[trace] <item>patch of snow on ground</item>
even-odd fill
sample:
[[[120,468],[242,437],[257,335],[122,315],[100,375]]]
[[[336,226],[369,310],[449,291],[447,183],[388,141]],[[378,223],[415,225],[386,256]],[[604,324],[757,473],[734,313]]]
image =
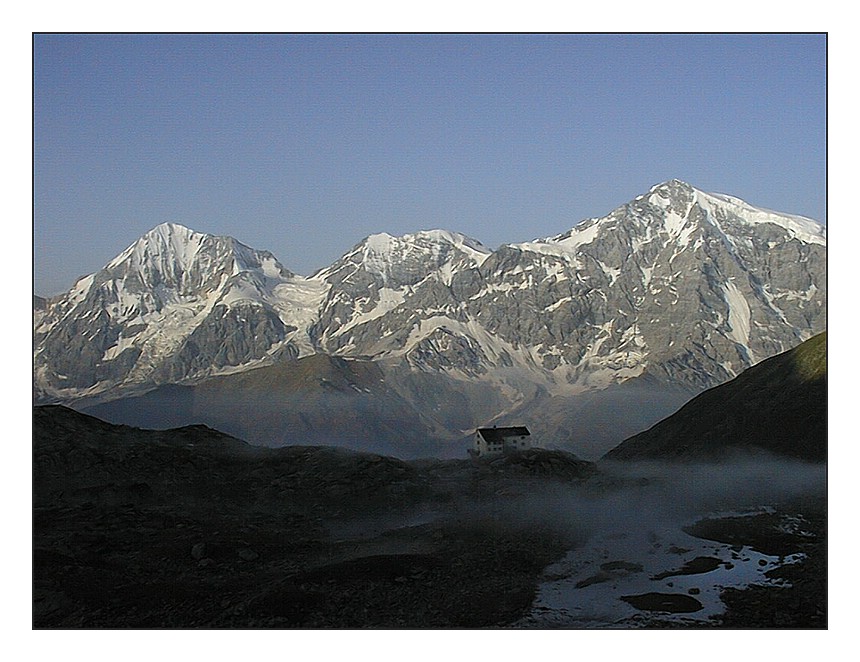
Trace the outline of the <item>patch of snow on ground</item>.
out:
[[[566,303],[571,302],[574,298],[570,296],[561,298],[549,305],[544,308],[543,312],[551,312],[555,310]]]
[[[573,254],[579,246],[590,244],[597,238],[601,224],[598,220],[598,222],[582,223],[571,231],[570,236],[565,239],[555,242],[560,246],[562,246]]]
[[[514,243],[508,245],[512,248],[544,255],[563,258],[572,265],[577,267],[581,266],[575,258],[578,248],[591,243],[597,238],[601,225],[599,221],[595,219],[583,222],[569,232],[563,239],[555,238],[539,239],[529,242]]]
[[[621,272],[621,268],[614,268],[602,262],[598,261],[598,263],[602,270],[610,279],[609,286],[613,285],[618,277],[620,276]]]
[[[379,300],[376,306],[372,309],[363,313],[357,310],[354,316],[345,325],[338,329],[334,335],[338,336],[353,328],[379,318],[402,304],[405,300],[406,288],[396,289],[384,287],[378,290]]]
[[[791,302],[798,301],[812,301],[818,291],[814,283],[805,291],[788,291],[779,295],[778,298]]]
[[[643,284],[646,289],[650,285],[654,268],[654,264],[650,267],[642,267],[640,268],[643,278]]]
[[[570,279],[566,273],[564,263],[556,260],[549,261],[544,261],[543,265],[545,273],[544,278],[545,281],[550,281],[555,279],[555,282],[559,282]]]
[[[671,236],[675,236],[679,235],[687,220],[687,216],[682,216],[673,211],[665,215],[664,220],[664,227]]]

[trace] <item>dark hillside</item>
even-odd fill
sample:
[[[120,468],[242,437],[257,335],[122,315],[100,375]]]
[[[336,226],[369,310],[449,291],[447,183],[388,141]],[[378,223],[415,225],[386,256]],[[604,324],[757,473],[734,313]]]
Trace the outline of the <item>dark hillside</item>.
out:
[[[529,494],[554,480],[564,488],[591,475],[591,465],[557,453],[530,453],[524,466],[474,467],[469,460],[409,463],[396,458],[329,447],[293,446],[275,449],[256,447],[202,425],[160,431],[113,425],[60,406],[34,407],[33,464],[33,624],[35,628],[362,628],[369,627],[450,628],[495,626],[513,623],[529,609],[544,567],[558,559],[571,544],[550,522],[508,515],[505,494]]]
[[[213,377],[195,385],[164,385],[143,395],[91,405],[79,402],[75,407],[108,422],[158,429],[201,423],[241,438],[255,445],[276,447],[290,445],[329,445],[407,457],[419,457],[428,452],[429,441],[444,433],[425,420],[423,414],[388,387],[379,366],[371,361],[348,360],[317,354],[293,361],[234,374]]]
[[[676,413],[646,431],[627,439],[604,457],[611,460],[672,459],[713,459],[739,452],[766,452],[812,462],[824,462],[827,456],[827,357],[825,332],[810,339],[794,349],[761,362],[729,382],[700,394]]]
[[[564,452],[537,449],[485,460],[405,460],[329,447],[259,448],[202,425],[160,431],[113,425],[60,406],[33,408],[33,627],[38,628],[428,628],[629,626],[634,627],[823,627],[826,623],[826,555],[823,501],[805,501],[816,494],[825,467],[779,461],[779,481],[764,480],[766,501],[755,488],[755,503],[775,506],[761,517],[709,518],[689,534],[722,546],[720,552],[708,542],[709,562],[719,553],[725,571],[750,565],[747,545],[769,554],[807,554],[804,563],[767,570],[791,581],[791,586],[767,586],[723,592],[731,609],[721,617],[679,622],[643,603],[619,621],[614,610],[627,593],[623,583],[597,596],[587,592],[615,581],[647,584],[661,595],[700,558],[696,540],[656,525],[680,516],[685,526],[698,508],[711,514],[731,490],[733,507],[747,502],[750,478],[738,471],[726,487],[723,470],[710,488],[708,474],[672,464],[669,473],[644,476],[627,470],[637,465],[616,464],[611,474]],[[727,574],[709,580],[706,572],[695,586],[703,592],[723,589]],[[555,581],[567,582],[567,601],[553,606],[538,596],[557,596]],[[592,609],[610,616],[583,620],[578,611]],[[673,589],[689,605],[693,594]],[[703,494],[691,500],[691,483]]]

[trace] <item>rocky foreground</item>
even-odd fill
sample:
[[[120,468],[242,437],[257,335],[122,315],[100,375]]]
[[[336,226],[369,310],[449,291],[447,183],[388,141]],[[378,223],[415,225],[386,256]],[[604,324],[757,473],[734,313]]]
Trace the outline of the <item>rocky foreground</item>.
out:
[[[537,450],[479,465],[466,461],[412,461],[319,447],[257,448],[201,425],[161,432],[111,425],[62,407],[34,408],[33,619],[34,628],[501,628],[516,623],[530,610],[546,567],[587,540],[583,529],[560,524],[557,512],[548,506],[573,490],[595,496],[618,487],[593,464],[561,452]],[[803,545],[812,565],[798,571],[796,588],[765,588],[728,595],[729,612],[715,627],[824,627],[826,619],[823,506],[818,502],[818,536],[789,536],[781,545]],[[763,529],[702,524],[702,535],[755,538]]]

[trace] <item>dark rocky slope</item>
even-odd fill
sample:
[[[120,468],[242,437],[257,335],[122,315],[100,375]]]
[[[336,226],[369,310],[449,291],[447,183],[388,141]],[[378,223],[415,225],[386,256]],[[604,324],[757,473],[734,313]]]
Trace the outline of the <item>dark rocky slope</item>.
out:
[[[516,621],[530,606],[543,569],[574,543],[548,522],[514,516],[506,510],[504,495],[535,494],[537,485],[569,485],[593,474],[594,466],[566,454],[534,451],[516,462],[474,467],[468,460],[407,462],[390,457],[323,447],[258,448],[201,425],[163,432],[115,426],[57,405],[34,408],[33,621],[35,628],[247,628],[476,627],[499,626]]]
[[[729,382],[700,394],[677,412],[646,431],[627,439],[604,457],[614,460],[675,460],[712,459],[740,452],[765,452],[812,462],[824,462],[827,456],[827,395],[826,332],[808,340],[792,350],[763,361]]]

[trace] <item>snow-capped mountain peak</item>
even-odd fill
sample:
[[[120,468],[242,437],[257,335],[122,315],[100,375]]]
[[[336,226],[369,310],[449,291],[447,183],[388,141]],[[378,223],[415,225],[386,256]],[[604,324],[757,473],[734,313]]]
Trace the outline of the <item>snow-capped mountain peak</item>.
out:
[[[143,285],[151,287],[161,286],[182,293],[193,293],[206,286],[210,276],[232,276],[242,272],[258,270],[268,278],[285,279],[294,275],[280,264],[270,252],[253,250],[231,237],[204,234],[175,223],[163,223],[152,229],[131,245],[105,267],[105,271],[118,275],[132,273],[141,280]]]
[[[611,232],[631,252],[637,252],[640,248],[661,236],[683,249],[689,246],[694,234],[702,234],[701,225],[705,224],[728,236],[728,242],[733,243],[732,236],[760,232],[751,227],[769,224],[788,239],[795,238],[805,243],[826,246],[826,228],[818,222],[801,216],[775,212],[752,205],[736,197],[706,192],[678,179],[673,179],[654,186],[646,193],[619,207],[605,217],[585,219],[563,234],[522,243],[510,244],[510,248],[558,257],[574,262],[587,246]],[[626,259],[623,254],[619,254],[619,259]]]
[[[696,201],[705,209],[719,216],[720,213],[733,215],[753,225],[760,224],[770,224],[778,226],[788,231],[792,236],[804,242],[826,246],[826,226],[814,220],[802,216],[782,213],[754,206],[736,197],[717,193],[707,193],[696,190]]]
[[[817,244],[822,246],[826,245],[826,227],[819,222],[802,216],[774,211],[755,206],[737,197],[721,193],[706,192],[680,180],[674,179],[652,187],[648,194],[637,199],[643,199],[652,205],[665,210],[668,215],[674,214],[685,219],[689,217],[696,207],[704,213],[703,219],[720,228],[720,221],[727,219],[749,225],[771,224],[788,232],[790,236],[805,242]]]
[[[307,331],[323,293],[288,271],[267,251],[257,251],[230,237],[207,235],[174,223],[163,223],[150,230],[97,272],[79,280],[71,290],[42,315],[34,329],[38,344],[35,357],[36,374],[51,372],[39,366],[59,366],[46,391],[79,395],[108,388],[118,380],[129,384],[165,381],[180,381],[226,368],[252,364],[281,352],[293,355],[310,352]],[[301,319],[302,329],[293,323]]]
[[[127,264],[138,269],[145,268],[148,262],[155,260],[162,263],[169,263],[187,269],[210,235],[201,234],[176,223],[162,223],[146,233],[134,242],[107,265],[106,269],[113,269]]]
[[[462,234],[445,230],[436,229],[417,232],[396,237],[384,232],[370,235],[332,265],[316,273],[314,277],[333,282],[342,282],[357,272],[362,272],[377,280],[385,287],[397,287],[414,284],[429,274],[453,262],[479,266],[491,252],[479,242]]]
[[[442,372],[459,379],[526,379],[553,395],[602,388],[646,374],[696,388],[712,386],[824,329],[826,315],[826,232],[812,220],[760,209],[730,196],[706,193],[680,180],[669,180],[601,217],[585,219],[564,234],[489,250],[473,239],[447,230],[426,230],[400,236],[382,233],[369,236],[329,266],[306,278],[289,273],[270,253],[249,248],[234,239],[203,234],[173,223],[158,225],[95,274],[85,277],[65,296],[34,315],[36,383],[41,392],[67,398],[140,384],[182,382],[313,353],[404,362],[410,369]]]

